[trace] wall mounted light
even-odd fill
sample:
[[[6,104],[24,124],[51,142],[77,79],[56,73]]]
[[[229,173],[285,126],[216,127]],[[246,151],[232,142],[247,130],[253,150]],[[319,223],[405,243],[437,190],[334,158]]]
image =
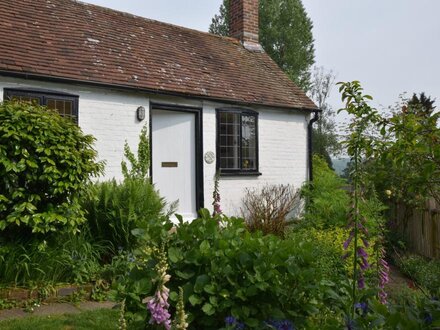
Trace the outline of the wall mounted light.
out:
[[[145,108],[143,106],[139,106],[136,111],[136,115],[138,120],[141,121],[145,119]]]

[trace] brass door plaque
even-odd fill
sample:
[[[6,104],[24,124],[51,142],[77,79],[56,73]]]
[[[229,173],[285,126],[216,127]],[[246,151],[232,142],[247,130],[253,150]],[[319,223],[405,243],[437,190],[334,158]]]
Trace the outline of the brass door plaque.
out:
[[[161,163],[162,167],[172,168],[170,167],[178,167],[178,162],[163,162]]]

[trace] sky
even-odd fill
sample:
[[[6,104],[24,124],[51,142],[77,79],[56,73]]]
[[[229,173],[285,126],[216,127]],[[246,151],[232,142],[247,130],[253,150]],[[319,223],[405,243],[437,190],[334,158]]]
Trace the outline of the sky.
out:
[[[373,105],[379,109],[385,108],[396,103],[400,94],[407,92],[408,94],[424,92],[437,100],[438,107],[440,107],[440,20],[437,16],[440,12],[440,0],[302,0],[306,10],[314,25],[313,30],[315,45],[316,65],[334,73],[337,81],[346,81],[359,80],[367,93],[374,97]],[[207,32],[212,17],[217,13],[222,0],[105,0],[84,0],[88,2],[154,19]],[[329,99],[330,105],[336,110],[343,106],[335,87]],[[345,117],[339,115],[338,120],[343,121]]]

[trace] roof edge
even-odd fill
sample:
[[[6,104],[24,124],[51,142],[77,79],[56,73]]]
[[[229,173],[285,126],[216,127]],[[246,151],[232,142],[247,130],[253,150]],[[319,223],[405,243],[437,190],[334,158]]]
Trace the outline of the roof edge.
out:
[[[318,108],[296,107],[291,107],[274,104],[264,103],[257,103],[245,102],[231,99],[215,97],[186,93],[152,89],[139,87],[128,85],[112,84],[95,81],[76,79],[32,73],[3,70],[0,69],[0,76],[3,76],[33,80],[43,81],[58,82],[69,84],[82,84],[90,86],[98,87],[111,88],[119,90],[143,92],[158,95],[163,95],[181,97],[187,97],[199,100],[204,100],[229,104],[238,104],[244,106],[248,106],[252,105],[257,106],[266,106],[286,110],[291,110],[306,112],[314,112],[318,111],[321,112],[322,110]]]

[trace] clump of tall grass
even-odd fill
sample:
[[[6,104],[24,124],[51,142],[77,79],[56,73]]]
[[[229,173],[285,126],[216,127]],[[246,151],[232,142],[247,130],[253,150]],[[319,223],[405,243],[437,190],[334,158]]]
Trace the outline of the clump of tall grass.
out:
[[[101,256],[110,253],[111,245],[104,242],[92,242],[86,233],[82,232],[78,234],[61,234],[57,238],[46,241],[42,240],[20,241],[4,243],[0,249],[0,277],[2,285],[24,286],[37,285],[44,283],[85,283],[95,280],[101,269]]]

